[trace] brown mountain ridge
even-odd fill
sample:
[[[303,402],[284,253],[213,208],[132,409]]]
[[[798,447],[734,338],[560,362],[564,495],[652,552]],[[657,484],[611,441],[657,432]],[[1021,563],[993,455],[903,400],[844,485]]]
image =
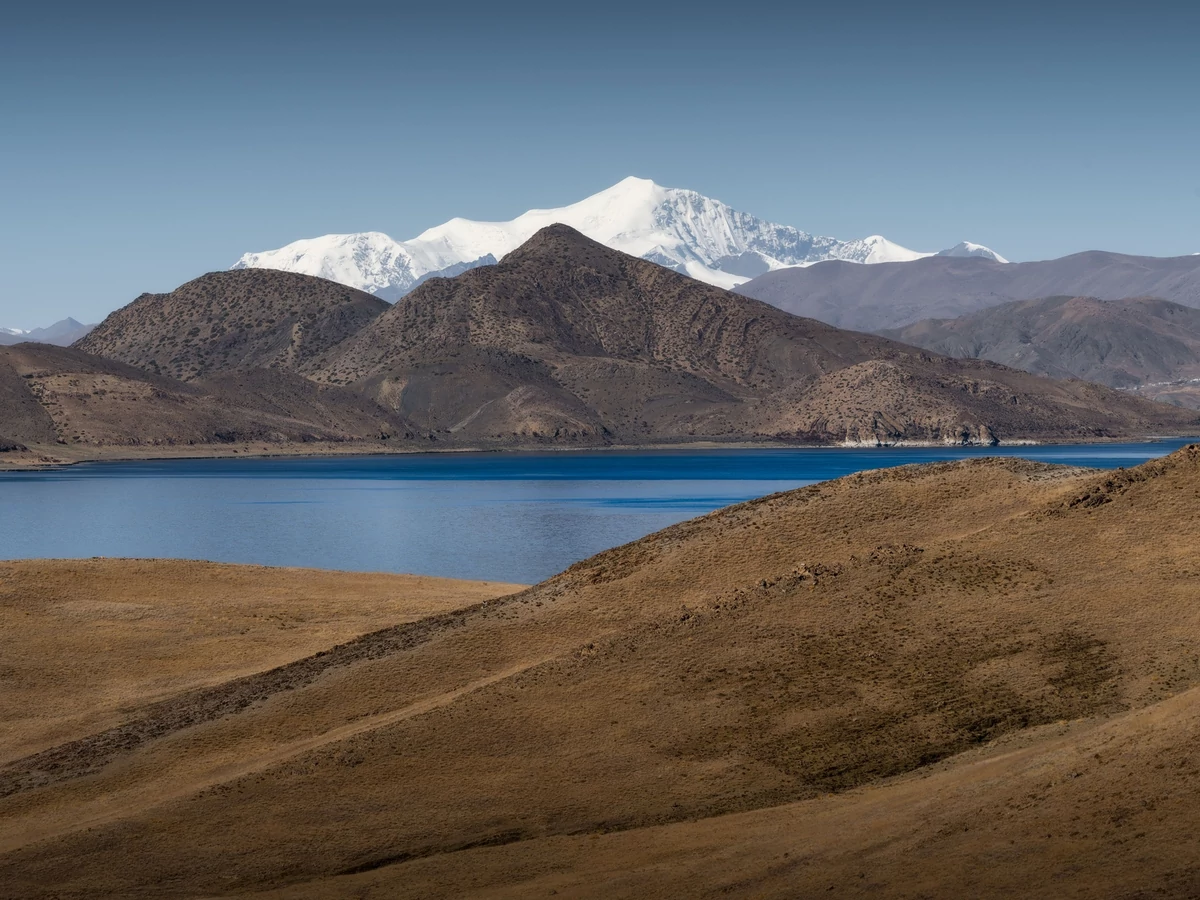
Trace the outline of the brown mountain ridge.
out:
[[[1153,297],[1106,301],[1088,297],[1053,297],[1005,304],[954,319],[929,319],[884,334],[947,356],[988,359],[1009,366],[1055,377],[1072,377],[1133,391],[1150,398],[1192,408],[1200,407],[1200,310]]]

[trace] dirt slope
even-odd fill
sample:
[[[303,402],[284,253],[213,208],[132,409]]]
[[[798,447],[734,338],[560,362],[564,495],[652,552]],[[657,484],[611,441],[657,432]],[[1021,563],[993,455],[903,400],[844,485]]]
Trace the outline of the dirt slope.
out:
[[[123,724],[0,768],[0,881],[19,897],[232,895],[293,885],[338,897],[343,875],[410,896],[454,895],[594,872],[572,847],[607,846],[608,884],[659,884],[701,857],[705,879],[728,873],[730,893],[749,896],[842,880],[857,857],[826,840],[837,821],[905,877],[904,847],[916,847],[961,897],[968,882],[1001,896],[1010,857],[1035,874],[1059,866],[1059,845],[1027,827],[1045,813],[1059,837],[1115,816],[1122,822],[1158,822],[1154,854],[1126,855],[1125,884],[1138,888],[1190,884],[1173,863],[1192,847],[1193,755],[1173,753],[1191,733],[1190,690],[1200,684],[1200,568],[1192,558],[1200,535],[1200,447],[1131,470],[1097,474],[1005,458],[863,474],[723,510],[595,557],[524,593],[365,636],[323,654],[135,711]],[[740,853],[719,817],[737,813],[768,816],[797,803],[843,812],[798,834],[795,852],[812,855],[807,867]],[[962,802],[931,768],[993,757],[1015,742],[1048,753],[1019,774],[1059,805],[1043,809],[1005,780],[984,777]],[[1136,834],[1086,827],[1062,876],[1080,894],[1101,883]],[[1164,701],[1182,704],[1177,737],[1163,733],[1164,769],[1149,770],[1132,751],[1152,710]],[[1013,848],[961,866],[955,827],[976,814]],[[653,857],[655,830],[625,868],[619,866],[621,832],[688,822],[670,859]],[[1106,788],[1080,792],[1039,774],[1098,753],[1101,759],[1081,772],[1080,789],[1138,772],[1117,798]],[[1045,741],[1087,730],[1089,722],[1116,729],[1110,752],[1083,742],[1061,752]],[[933,785],[921,818],[889,792],[916,773]],[[897,875],[895,897],[931,891]],[[741,881],[731,875],[766,865],[771,871]],[[879,819],[855,817],[854,795]]]

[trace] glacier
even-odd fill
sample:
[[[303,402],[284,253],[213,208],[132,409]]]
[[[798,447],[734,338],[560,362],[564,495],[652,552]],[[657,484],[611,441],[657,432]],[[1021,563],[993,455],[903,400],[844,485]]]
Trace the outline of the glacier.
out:
[[[323,277],[394,301],[430,277],[455,275],[479,265],[494,264],[543,227],[557,223],[566,224],[609,247],[647,259],[727,290],[772,270],[836,259],[867,264],[913,260],[937,255],[985,257],[1001,263],[1007,260],[982,245],[965,242],[938,253],[913,252],[878,235],[847,241],[809,234],[794,227],[771,223],[690,190],[663,187],[648,179],[630,177],[573,205],[552,209],[533,209],[507,222],[480,222],[456,217],[407,241],[398,241],[381,232],[334,234],[296,241],[276,250],[244,254],[231,268],[271,268]]]

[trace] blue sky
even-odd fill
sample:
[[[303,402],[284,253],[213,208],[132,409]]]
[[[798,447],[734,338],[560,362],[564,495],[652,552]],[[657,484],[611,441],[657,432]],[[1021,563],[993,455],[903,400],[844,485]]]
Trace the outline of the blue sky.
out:
[[[0,325],[31,328],[69,315],[93,321],[145,291],[162,291],[253,251],[328,232],[381,230],[403,239],[454,216],[506,220],[527,209],[570,203],[632,174],[699,191],[764,218],[845,239],[879,233],[914,249],[938,249],[969,238],[1015,259],[1048,258],[1093,247],[1164,256],[1200,251],[1200,58],[1195,50],[1200,14],[1149,1],[1114,10],[1094,5],[849,4],[779,8],[776,4],[425,4],[232,4],[217,0],[180,11],[161,3],[62,4],[8,14],[0,32]]]

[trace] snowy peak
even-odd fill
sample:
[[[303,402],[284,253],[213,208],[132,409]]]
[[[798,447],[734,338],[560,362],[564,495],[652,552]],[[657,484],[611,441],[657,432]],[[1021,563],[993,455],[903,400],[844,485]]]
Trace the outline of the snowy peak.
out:
[[[334,234],[294,242],[274,251],[244,254],[232,268],[269,268],[321,277],[382,296],[396,285],[403,285],[406,292],[417,278],[412,259],[403,246],[379,231],[352,234]]]
[[[644,258],[720,287],[732,288],[770,270],[836,259],[865,263],[906,261],[936,255],[909,250],[877,235],[853,242],[815,236],[793,227],[767,222],[694,191],[663,187],[648,179],[628,177],[614,185],[567,207],[531,210],[507,222],[485,222],[456,218],[427,230],[411,240],[397,241],[379,232],[333,235],[298,241],[277,250],[244,254],[232,268],[270,268],[321,276],[394,301],[430,277],[449,276],[502,259],[545,226],[562,223],[614,249]],[[1001,260],[984,247],[979,254],[958,251],[979,246],[963,243],[943,255],[985,255]]]
[[[860,240],[846,242],[836,250],[833,258],[868,264],[895,262],[905,262],[926,257],[932,254],[909,250],[879,235],[873,235]]]
[[[985,258],[1000,263],[1008,263],[1008,260],[986,246],[964,241],[951,248],[940,251],[937,256],[962,258],[973,257]]]

